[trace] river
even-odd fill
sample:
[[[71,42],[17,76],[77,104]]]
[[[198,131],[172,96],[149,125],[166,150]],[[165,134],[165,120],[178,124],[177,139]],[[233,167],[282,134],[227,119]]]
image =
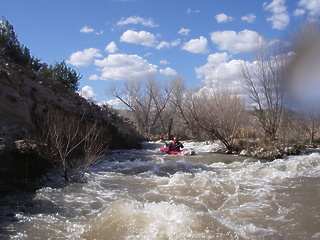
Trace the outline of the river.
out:
[[[174,156],[164,155],[158,151],[159,144],[147,142],[143,150],[114,151],[86,174],[87,183],[59,184],[61,179],[54,179],[48,175],[48,186],[40,189],[28,200],[21,199],[17,200],[17,209],[14,221],[0,223],[1,230],[0,239],[171,239],[320,239],[320,153],[313,153],[302,156],[294,156],[269,162],[232,155],[222,155],[209,153],[214,146],[203,143],[186,143],[184,147],[193,148],[198,154],[193,156]],[[25,211],[19,211],[19,206],[24,205]]]

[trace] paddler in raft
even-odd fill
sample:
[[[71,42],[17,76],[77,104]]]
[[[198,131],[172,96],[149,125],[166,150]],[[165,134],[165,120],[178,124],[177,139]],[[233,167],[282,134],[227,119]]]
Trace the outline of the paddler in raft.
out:
[[[169,147],[169,151],[181,151],[180,147],[181,148],[185,148],[184,147],[177,137],[174,137],[172,142],[170,143],[169,144],[168,149]]]

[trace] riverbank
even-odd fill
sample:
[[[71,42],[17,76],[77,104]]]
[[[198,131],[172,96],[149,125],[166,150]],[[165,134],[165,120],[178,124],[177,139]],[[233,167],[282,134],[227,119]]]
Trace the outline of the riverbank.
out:
[[[57,116],[63,119],[68,119],[72,120],[76,118],[81,119],[81,125],[77,127],[86,126],[90,126],[94,123],[98,123],[103,129],[104,134],[102,141],[108,141],[108,149],[115,149],[120,148],[125,149],[138,148],[141,142],[145,140],[143,136],[137,132],[130,122],[119,116],[117,112],[107,106],[102,107],[90,102],[83,98],[77,93],[70,90],[62,84],[53,81],[40,75],[36,72],[18,65],[0,60],[0,83],[1,87],[0,102],[0,194],[12,191],[18,191],[26,189],[34,189],[35,181],[49,168],[56,165],[39,155],[39,146],[44,143],[39,136],[39,124],[40,120],[50,120]],[[59,126],[58,118],[56,125],[62,129],[68,129],[68,126]]]
[[[308,154],[314,152],[320,152],[320,146],[316,145],[303,145],[297,146],[297,145],[282,147],[277,146],[261,147],[239,147],[232,150],[227,149],[218,141],[212,142],[208,141],[206,142],[201,142],[200,147],[201,151],[205,151],[213,153],[224,154],[230,154],[261,159],[272,161],[272,160],[284,158],[288,156],[295,155],[299,155]],[[189,144],[187,140],[184,143],[185,147],[193,149],[195,144]]]
[[[231,153],[236,154],[237,154],[241,156],[252,157],[259,159],[272,160],[283,158],[287,156],[295,155],[299,155],[302,153],[305,148],[304,146],[300,146],[282,147],[275,147],[271,146],[273,147],[261,147],[245,149],[237,149]]]

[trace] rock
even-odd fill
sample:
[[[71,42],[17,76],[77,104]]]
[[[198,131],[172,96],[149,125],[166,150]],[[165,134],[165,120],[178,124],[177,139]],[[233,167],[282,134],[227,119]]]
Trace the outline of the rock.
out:
[[[244,156],[248,156],[249,155],[249,151],[247,150],[242,150],[239,154],[239,155]]]
[[[15,146],[18,151],[23,154],[27,154],[26,153],[30,154],[34,153],[35,149],[36,149],[37,145],[36,141],[32,140],[29,140],[25,139],[23,140],[19,140],[15,141]]]

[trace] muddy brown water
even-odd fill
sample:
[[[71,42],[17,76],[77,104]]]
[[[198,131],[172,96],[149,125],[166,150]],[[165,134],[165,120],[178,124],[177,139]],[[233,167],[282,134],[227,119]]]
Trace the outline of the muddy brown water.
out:
[[[1,230],[0,238],[9,239],[161,239],[320,239],[320,155],[316,153],[267,162],[237,156],[223,155],[201,152],[202,148],[192,145],[198,154],[194,156],[170,156],[159,153],[156,146],[150,143],[145,149],[114,152],[96,166],[86,176],[88,183],[69,184],[64,186],[54,185],[39,189],[33,197],[33,206],[29,206],[29,211],[16,212],[16,221],[0,222]]]

